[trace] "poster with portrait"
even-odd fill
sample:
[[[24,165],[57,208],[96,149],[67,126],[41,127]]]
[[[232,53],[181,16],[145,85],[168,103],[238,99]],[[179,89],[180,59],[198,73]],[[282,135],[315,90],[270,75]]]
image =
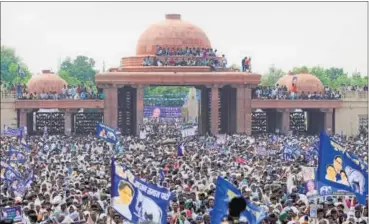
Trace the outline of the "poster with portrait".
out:
[[[117,142],[117,138],[116,131],[115,129],[107,126],[101,123],[98,123],[97,125],[96,132],[96,136],[103,139],[108,142],[112,143],[116,143]]]
[[[11,207],[3,208],[1,210],[1,220],[12,220],[14,222],[21,222],[22,220],[22,211],[20,206],[13,206],[15,207]]]
[[[317,173],[317,180],[327,185],[341,190],[345,190],[351,192],[355,194],[358,201],[362,204],[366,204],[366,198],[368,194],[368,171],[364,165],[358,160],[353,159],[352,156],[345,152],[342,152],[342,147],[337,144],[333,144],[329,136],[324,133],[320,134],[319,159]]]
[[[112,161],[112,176],[111,197],[112,207],[118,212],[127,220],[133,223],[149,222],[152,223],[166,223],[167,219],[167,209],[172,196],[171,192],[167,189],[151,184],[145,182],[135,177],[130,171],[115,163],[114,158]]]

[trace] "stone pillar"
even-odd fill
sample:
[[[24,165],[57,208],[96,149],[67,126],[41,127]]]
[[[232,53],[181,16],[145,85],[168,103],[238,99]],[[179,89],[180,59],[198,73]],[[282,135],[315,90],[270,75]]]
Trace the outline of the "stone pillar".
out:
[[[202,114],[204,113],[203,109],[202,104],[203,103],[202,96],[204,93],[201,88],[199,88],[200,92],[200,98],[198,102],[199,106],[198,107],[198,121],[197,119],[198,127],[198,134],[200,135],[204,135],[204,133],[203,118]]]
[[[246,124],[245,123],[245,88],[243,87],[237,87],[236,92],[237,90],[236,97],[236,120],[237,118],[236,127],[236,132],[239,133],[245,133]]]
[[[64,113],[65,125],[64,123],[65,135],[70,136],[72,133],[72,113],[70,109],[66,109]]]
[[[329,134],[334,134],[333,131],[333,109],[322,109],[324,110],[320,110],[324,113],[324,131],[325,131]]]
[[[138,136],[140,132],[140,128],[143,124],[144,111],[144,87],[143,85],[139,85],[137,88],[136,109],[136,133]]]
[[[108,86],[104,88],[105,99],[104,102],[104,124],[105,124],[111,127],[115,128],[117,127],[118,113],[118,90],[116,86]]]
[[[27,110],[25,109],[20,109],[19,118],[19,126],[18,128],[23,126],[27,127]]]
[[[217,87],[212,87],[211,90],[211,134],[213,135],[217,135],[219,132],[219,126],[218,122],[219,116],[219,88]]]
[[[111,122],[111,104],[111,92],[109,87],[104,87],[104,89],[103,89],[105,97],[104,102],[104,114],[103,123],[109,126],[110,126]]]
[[[252,134],[252,110],[251,106],[252,94],[252,89],[250,88],[245,88],[244,91],[245,92],[244,97],[245,95],[244,102],[244,114],[245,130],[245,134],[250,135]]]
[[[287,109],[285,109],[281,111],[282,115],[281,118],[282,118],[280,130],[280,133],[284,134],[288,134],[288,133],[290,130],[290,113],[291,111]]]

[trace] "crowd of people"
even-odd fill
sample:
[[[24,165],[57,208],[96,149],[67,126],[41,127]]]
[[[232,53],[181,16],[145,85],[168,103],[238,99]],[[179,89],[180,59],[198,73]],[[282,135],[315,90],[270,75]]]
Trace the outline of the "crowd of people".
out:
[[[367,86],[362,87],[352,86],[343,86],[338,90],[332,90],[326,85],[323,92],[306,92],[302,91],[302,92],[297,91],[299,87],[289,89],[285,86],[281,86],[277,85],[272,87],[264,86],[259,86],[254,89],[252,95],[254,99],[288,99],[292,100],[296,99],[305,100],[334,100],[341,99],[343,94],[344,94],[348,91],[353,91],[360,92],[369,91]]]
[[[182,141],[179,120],[163,123],[149,123],[142,127],[147,133],[144,139],[134,137],[120,136],[121,149],[118,153],[113,145],[91,135],[82,137],[72,136],[35,136],[27,137],[30,151],[27,155],[27,162],[22,164],[14,164],[15,168],[25,175],[33,168],[34,179],[29,189],[22,194],[12,191],[12,185],[1,180],[1,208],[17,205],[21,206],[23,223],[83,223],[114,224],[128,223],[110,205],[111,200],[110,161],[113,156],[117,162],[123,162],[133,174],[151,184],[155,184],[168,188],[174,195],[169,205],[167,224],[210,224],[211,214],[214,204],[216,178],[221,175],[235,185],[242,193],[248,199],[265,210],[268,214],[261,223],[302,224],[314,223],[325,224],[368,224],[368,205],[359,205],[353,196],[346,195],[319,197],[313,183],[305,190],[301,171],[306,166],[317,166],[317,157],[304,154],[286,159],[282,154],[285,145],[293,145],[304,150],[310,150],[316,142],[318,136],[275,135],[269,134],[250,136],[234,134],[226,137],[226,141],[219,143],[216,136],[195,136],[187,138],[186,152],[182,157],[177,156],[176,144]],[[367,161],[367,136],[348,137],[337,135],[333,137],[349,150]],[[11,146],[21,148],[16,138],[1,136],[1,159],[6,157]],[[160,169],[164,170],[164,181],[160,183]],[[317,206],[315,218],[310,210],[313,206]]]
[[[145,66],[206,66],[210,67],[211,71],[216,71],[220,69],[225,69],[227,66],[227,59],[224,54],[220,59],[217,55],[217,50],[201,48],[191,48],[187,47],[182,49],[166,48],[159,46],[157,46],[156,56],[151,56],[153,57],[148,56],[143,59],[142,65]]]
[[[5,91],[12,93],[14,93],[17,99],[28,100],[33,100],[37,99],[46,100],[53,100],[72,99],[76,100],[83,99],[81,100],[90,99],[104,99],[104,94],[102,90],[97,89],[92,86],[78,85],[66,85],[58,92],[44,92],[46,91],[38,92],[33,92],[29,91],[26,85],[17,84],[12,86]]]

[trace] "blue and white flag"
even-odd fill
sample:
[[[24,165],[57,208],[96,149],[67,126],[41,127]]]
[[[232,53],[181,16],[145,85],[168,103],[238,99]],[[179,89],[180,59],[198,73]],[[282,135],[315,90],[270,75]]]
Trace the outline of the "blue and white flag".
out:
[[[234,185],[223,178],[219,176],[216,183],[216,188],[214,206],[211,212],[211,224],[220,224],[223,218],[228,215],[228,204],[234,197],[238,197],[242,196],[241,192]],[[266,214],[264,210],[251,203],[251,202],[245,199],[246,201],[246,210],[241,213],[240,221],[247,221],[251,224],[257,224],[261,222],[266,216]]]
[[[127,220],[133,223],[140,223],[144,221],[149,221],[152,223],[167,223],[167,209],[172,196],[171,192],[167,189],[151,184],[145,182],[137,178],[128,170],[126,170],[121,166],[116,165],[114,159],[112,159],[112,173],[111,202],[113,208]]]
[[[183,142],[177,146],[177,156],[179,157],[184,155],[184,142]]]
[[[9,158],[9,162],[22,163],[24,163],[26,158],[25,159],[25,154],[22,152],[11,147],[8,153]]]
[[[10,136],[14,137],[21,136],[23,131],[23,128],[12,128],[6,125],[4,125],[3,134],[6,136]]]
[[[108,142],[112,143],[116,143],[117,142],[117,138],[116,131],[115,129],[107,126],[101,123],[98,123],[97,125],[96,132],[96,136],[103,139]]]
[[[0,164],[0,168],[1,172],[0,178],[2,181],[6,181],[11,183],[12,182],[21,178],[21,176],[19,172],[17,171],[6,162],[5,161],[1,161]]]
[[[335,142],[331,141],[330,137],[325,134],[326,133],[321,133],[320,137],[319,158],[318,166],[317,171],[317,180],[329,186],[339,189],[348,191],[354,193],[359,203],[364,204],[366,203],[366,198],[368,194],[368,171],[363,164],[360,163],[360,161],[352,159],[348,153],[345,153],[344,147]]]

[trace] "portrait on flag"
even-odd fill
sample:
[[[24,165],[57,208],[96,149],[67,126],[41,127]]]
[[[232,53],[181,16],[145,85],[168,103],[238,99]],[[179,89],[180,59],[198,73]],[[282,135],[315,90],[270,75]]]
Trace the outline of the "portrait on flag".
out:
[[[116,131],[115,129],[107,126],[101,123],[98,123],[96,129],[96,136],[103,139],[108,142],[112,143],[116,143],[117,142],[117,138]]]
[[[152,223],[164,223],[167,219],[166,210],[171,199],[171,194],[169,190],[152,184],[147,183],[135,177],[129,170],[125,170],[123,166],[117,165],[113,159],[112,164],[112,186],[111,193],[112,207],[118,212],[127,220],[134,223],[139,223],[145,221],[149,221]]]
[[[356,161],[353,160],[344,150],[344,148],[336,143],[332,144],[331,138],[322,132],[320,138],[319,159],[317,173],[317,180],[322,182],[324,184],[334,187],[338,189],[345,190],[351,192],[355,194],[359,202],[365,203],[365,199],[368,193],[368,171]]]

